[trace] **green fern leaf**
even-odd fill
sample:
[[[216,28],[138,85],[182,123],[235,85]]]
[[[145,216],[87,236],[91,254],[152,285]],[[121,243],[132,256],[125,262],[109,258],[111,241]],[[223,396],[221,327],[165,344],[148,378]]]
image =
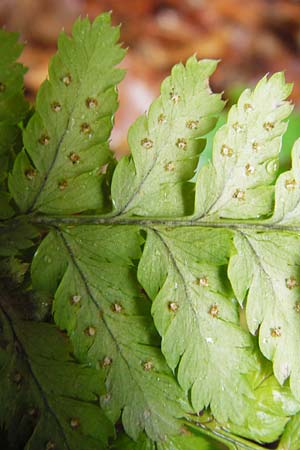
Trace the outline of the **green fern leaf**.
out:
[[[10,203],[10,196],[7,191],[6,186],[7,171],[10,169],[11,163],[16,150],[16,146],[20,146],[21,136],[21,131],[18,127],[18,123],[25,117],[28,107],[23,94],[23,76],[26,70],[22,65],[16,62],[22,50],[23,46],[18,43],[19,35],[15,33],[8,32],[0,29],[0,156],[1,160],[0,173],[0,219],[5,219],[13,215],[13,209]]]
[[[234,241],[238,253],[231,258],[229,268],[229,277],[238,300],[242,303],[247,296],[246,315],[250,331],[255,334],[259,327],[259,345],[264,356],[274,362],[274,374],[281,384],[291,375],[290,379],[291,391],[300,400],[300,388],[299,384],[300,370],[300,365],[297,354],[300,343],[299,316],[299,294],[296,280],[298,276],[298,269],[300,262],[300,241],[298,235],[288,232],[271,231],[262,233],[247,230],[236,232]]]
[[[291,419],[286,428],[281,439],[279,444],[277,448],[277,450],[299,450],[300,440],[300,414],[298,414]]]
[[[111,450],[156,450],[155,447],[155,442],[151,441],[145,434],[140,435],[137,441],[134,441],[127,436],[126,434],[121,434],[123,435],[118,436],[118,438],[111,446]]]
[[[300,172],[299,168],[300,152],[300,140],[298,139],[295,143],[292,150],[292,169],[281,174],[276,183],[275,190],[275,207],[274,214],[270,220],[271,223],[277,226],[299,226],[300,208],[300,193],[299,189],[300,185]]]
[[[40,448],[52,449],[81,450],[86,446],[90,449],[106,449],[108,437],[113,435],[114,431],[112,425],[101,410],[98,403],[100,395],[104,393],[103,380],[99,371],[78,365],[71,356],[71,349],[66,340],[53,325],[21,321],[8,314],[6,309],[1,304],[0,309],[0,327],[1,331],[0,344],[0,426],[6,430],[7,439],[13,449],[18,449],[34,450]]]
[[[107,178],[99,174],[99,168],[111,160],[107,142],[117,104],[115,86],[124,74],[114,68],[124,53],[116,43],[119,32],[110,26],[110,15],[104,14],[92,24],[87,20],[76,21],[71,39],[62,34],[59,49],[50,66],[49,80],[44,83],[38,95],[36,112],[24,132],[25,149],[17,157],[8,186],[22,215],[1,224],[3,255],[14,255],[18,248],[27,248],[31,241],[27,226],[38,225],[44,238],[34,256],[31,270],[33,287],[43,298],[53,297],[54,322],[70,336],[76,358],[105,381],[106,391],[99,396],[102,409],[96,408],[104,421],[103,411],[115,424],[120,417],[128,438],[120,438],[111,447],[167,450],[211,447],[210,437],[230,449],[262,449],[253,440],[267,442],[277,439],[292,416],[297,417],[300,399],[299,326],[299,285],[300,248],[299,231],[300,141],[294,145],[292,170],[276,178],[278,157],[291,105],[285,100],[291,89],[281,73],[261,80],[253,91],[246,90],[229,113],[227,123],[216,132],[213,144],[212,161],[201,167],[196,183],[192,181],[207,132],[212,129],[223,106],[220,96],[209,91],[208,79],[216,67],[216,61],[197,61],[195,57],[175,67],[162,86],[161,95],[151,106],[148,114],[138,119],[128,133],[132,156],[123,158]],[[25,323],[6,318],[12,341],[16,335],[24,347],[36,334],[32,330],[23,338]],[[48,371],[40,373],[32,344],[26,352],[42,382]],[[196,424],[190,426],[192,435],[179,433],[184,418]],[[107,213],[111,195],[106,191],[111,182],[112,211]],[[267,369],[261,367],[261,352],[270,362],[263,361]],[[108,431],[98,438],[105,446]],[[86,382],[86,395],[95,388]],[[57,370],[64,372],[65,357]],[[95,426],[90,415],[87,422]],[[71,444],[78,449],[78,441]]]
[[[281,386],[273,375],[271,363],[261,358],[260,359],[256,372],[250,373],[248,377],[254,392],[254,397],[249,399],[248,413],[243,424],[226,423],[223,427],[233,433],[259,442],[270,443],[274,442],[280,437],[291,417],[300,411],[300,403],[296,401],[292,395],[288,385]]]
[[[202,168],[197,181],[195,207],[195,218],[200,218],[213,220],[219,217],[241,219],[254,218],[272,213],[274,189],[272,185],[276,177],[281,146],[282,136],[288,126],[283,120],[288,117],[292,110],[292,106],[285,99],[290,93],[292,88],[291,84],[286,84],[282,73],[277,73],[269,79],[265,77],[261,80],[253,91],[246,89],[241,95],[237,104],[230,109],[227,124],[219,129],[214,137],[212,162]]]
[[[141,116],[129,130],[128,140],[133,156],[123,158],[117,166],[112,183],[112,195],[115,214],[159,215],[164,216],[184,215],[193,209],[193,199],[191,194],[192,186],[188,181],[193,177],[197,164],[199,155],[205,145],[205,140],[199,139],[213,128],[216,122],[216,117],[223,107],[224,103],[218,94],[212,94],[208,84],[208,78],[215,70],[217,62],[212,60],[203,60],[198,62],[194,56],[187,61],[186,66],[179,64],[173,68],[171,76],[164,81],[161,88],[161,96],[152,103],[147,116]]]
[[[190,431],[186,431],[186,435],[177,436],[170,438],[168,442],[162,442],[157,445],[157,450],[216,450],[224,448],[219,446],[216,442],[211,442],[203,437],[201,436],[197,436],[193,435]]]
[[[219,421],[225,421],[229,418],[239,422],[248,413],[244,396],[252,395],[244,374],[249,371],[253,363],[251,356],[252,341],[239,325],[238,305],[226,283],[226,265],[231,252],[232,234],[226,230],[218,231],[213,230],[180,228],[169,231],[159,229],[148,231],[147,241],[139,267],[139,280],[153,301],[152,312],[155,324],[162,337],[162,352],[173,371],[178,365],[177,374],[180,385],[186,390],[191,390],[191,401],[196,412],[210,405],[213,414]]]
[[[24,133],[25,150],[18,155],[9,185],[11,193],[22,212],[41,211],[47,213],[59,213],[63,212],[74,213],[91,209],[104,209],[103,181],[105,176],[101,172],[111,158],[107,143],[112,127],[112,118],[117,106],[117,95],[115,86],[123,77],[123,70],[113,68],[123,58],[124,52],[116,42],[119,36],[119,29],[110,27],[110,14],[102,14],[91,25],[88,19],[78,19],[74,26],[72,39],[63,33],[59,37],[58,52],[51,61],[49,69],[49,79],[44,82],[40,89],[37,97],[36,112],[31,119]]]
[[[188,409],[188,405],[183,394],[161,356],[158,337],[154,329],[149,312],[150,302],[142,293],[135,279],[134,269],[132,261],[140,257],[140,237],[134,228],[128,227],[105,228],[96,226],[84,226],[50,233],[39,248],[32,265],[32,274],[34,286],[40,290],[55,293],[54,308],[54,316],[57,324],[68,331],[74,346],[76,356],[82,361],[91,363],[104,371],[106,378],[107,394],[101,398],[102,406],[113,421],[117,420],[122,409],[122,420],[126,432],[135,439],[143,428],[153,440],[163,438],[167,432],[175,432],[178,428],[176,418],[184,415],[183,405]]]
[[[25,220],[21,220],[11,221],[6,221],[0,222],[0,256],[3,257],[12,256],[16,255],[20,253],[24,250],[30,248],[33,244],[33,240],[38,237],[39,233],[37,229],[32,225]]]
[[[112,445],[111,450],[216,450],[226,448],[220,446],[215,442],[213,442],[201,436],[197,436],[193,434],[187,429],[183,434],[170,438],[163,442],[155,443],[149,439],[144,435],[140,436],[137,442],[135,442],[130,439],[125,435],[121,435],[116,442]]]

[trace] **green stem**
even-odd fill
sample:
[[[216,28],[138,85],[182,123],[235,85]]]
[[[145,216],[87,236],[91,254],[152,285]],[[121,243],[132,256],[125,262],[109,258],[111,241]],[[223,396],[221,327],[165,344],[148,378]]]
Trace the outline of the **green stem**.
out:
[[[237,230],[270,231],[300,232],[300,226],[286,225],[279,224],[266,221],[237,221],[233,222],[229,220],[212,221],[196,220],[189,218],[154,218],[117,216],[101,215],[60,216],[31,215],[28,220],[33,224],[37,224],[50,226],[73,225],[137,225],[143,227],[153,227],[160,226],[173,228],[174,227],[195,227],[224,228]]]
[[[235,435],[232,434],[224,429],[213,420],[204,422],[200,421],[196,422],[191,422],[187,421],[186,425],[193,430],[193,432],[197,431],[198,433],[203,434],[222,443],[228,447],[233,450],[262,450],[266,448],[259,445]]]

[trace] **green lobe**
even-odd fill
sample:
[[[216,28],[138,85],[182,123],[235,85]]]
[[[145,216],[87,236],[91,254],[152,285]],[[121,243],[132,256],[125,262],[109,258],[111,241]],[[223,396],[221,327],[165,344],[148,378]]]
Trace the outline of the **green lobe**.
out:
[[[103,379],[98,371],[77,364],[71,355],[71,349],[66,340],[53,325],[47,324],[20,321],[10,317],[2,306],[0,306],[1,333],[0,348],[0,424],[6,432],[7,438],[13,449],[37,450],[41,448],[59,448],[69,450],[80,450],[87,445],[90,449],[97,450],[106,449],[108,439],[114,432],[112,425],[101,410],[98,403],[98,398],[104,392]]]
[[[32,265],[32,274],[34,286],[38,289],[55,293],[54,310],[55,321],[62,328],[67,330],[73,344],[76,356],[82,361],[90,363],[103,371],[106,379],[107,394],[101,398],[102,406],[112,420],[116,421],[122,411],[122,420],[126,432],[135,439],[143,428],[153,440],[163,439],[167,433],[176,432],[178,426],[176,418],[184,415],[184,408],[189,409],[185,397],[164,361],[160,351],[160,340],[153,326],[150,313],[150,302],[136,282],[133,261],[139,258],[141,239],[134,227],[119,227],[84,226],[49,234],[38,250]]]
[[[243,423],[238,425],[230,423],[224,425],[230,432],[258,442],[271,443],[277,440],[283,432],[291,416],[295,415],[300,410],[300,403],[296,401],[287,385],[281,386],[272,373],[272,368],[270,363],[260,357],[260,363],[257,371],[250,374],[249,378],[254,390],[254,397],[249,400],[249,412]]]
[[[299,359],[297,356],[300,343],[300,331],[299,324],[300,320],[299,287],[298,283],[300,258],[300,240],[298,235],[293,233],[274,231],[259,233],[251,231],[236,233],[235,242],[238,253],[231,258],[229,268],[229,277],[233,288],[241,304],[245,295],[247,300],[246,309],[246,317],[250,332],[255,334],[259,328],[259,346],[265,357],[273,361],[274,374],[281,385],[290,375],[290,385],[292,392],[299,401],[300,391],[299,385],[300,369]]]
[[[270,220],[270,223],[278,225],[295,226],[299,225],[300,221],[300,163],[299,165],[300,157],[300,138],[295,143],[292,150],[292,169],[281,174],[276,182],[275,191],[275,207],[273,216]]]
[[[177,374],[180,385],[186,390],[191,390],[191,402],[197,412],[209,405],[217,420],[224,421],[230,418],[236,421],[242,420],[243,414],[247,414],[246,405],[244,396],[252,395],[248,383],[243,374],[249,371],[253,363],[251,352],[252,343],[250,337],[240,327],[237,303],[233,296],[226,278],[226,264],[231,252],[232,233],[224,230],[194,228],[159,229],[146,232],[148,237],[142,258],[139,265],[138,276],[141,283],[153,301],[152,312],[155,324],[162,338],[162,351],[169,365],[174,371],[177,367]]]
[[[216,61],[190,58],[185,65],[178,64],[162,85],[160,97],[152,104],[147,115],[140,117],[129,130],[128,141],[133,154],[120,160],[113,174],[113,164],[106,167],[112,160],[108,142],[117,105],[116,84],[123,78],[123,71],[115,68],[125,54],[117,43],[119,30],[110,26],[110,15],[104,13],[91,24],[87,19],[76,21],[71,39],[62,33],[59,39],[58,50],[49,67],[49,77],[40,88],[35,112],[24,132],[24,150],[18,153],[21,142],[19,127],[28,109],[22,95],[24,68],[15,62],[21,50],[15,34],[0,31],[0,154],[3,164],[0,170],[0,218],[7,219],[14,214],[11,197],[24,216],[0,225],[0,256],[12,257],[29,248],[38,232],[25,217],[52,227],[35,253],[32,265],[32,282],[39,299],[53,298],[54,321],[69,334],[76,357],[82,365],[76,364],[66,339],[50,325],[20,321],[10,316],[4,305],[0,310],[0,422],[14,448],[30,450],[51,449],[106,449],[108,438],[114,434],[111,423],[121,419],[126,434],[111,444],[111,449],[161,450],[219,449],[202,435],[215,437],[231,449],[262,448],[249,440],[272,443],[286,428],[278,448],[299,450],[300,363],[298,357],[300,342],[300,309],[299,290],[300,242],[298,234],[300,207],[300,140],[294,144],[292,169],[276,178],[279,151],[292,107],[286,99],[291,90],[282,73],[261,80],[253,91],[246,89],[229,113],[227,122],[215,134],[211,161],[202,167],[197,178],[195,203],[193,177],[205,142],[203,138],[214,126],[223,105],[220,95],[211,93],[208,82],[217,65]],[[112,179],[112,211],[110,216],[56,217],[83,212],[106,212],[110,202],[108,187]],[[181,427],[184,415],[197,423],[199,435]],[[14,166],[7,193],[7,174],[15,158]],[[272,363],[259,364],[259,351]],[[259,350],[252,336],[258,335]],[[37,218],[30,213],[44,213]],[[21,425],[15,433],[15,422]],[[211,420],[204,420],[212,411]]]
[[[229,111],[227,123],[217,131],[214,139],[212,161],[200,171],[197,182],[195,208],[195,218],[231,218],[240,219],[255,218],[272,213],[274,191],[273,184],[276,178],[279,154],[281,147],[282,136],[288,126],[283,120],[287,118],[292,110],[292,106],[284,99],[290,94],[292,85],[286,84],[283,73],[276,73],[268,80],[266,76],[259,82],[254,90],[247,89],[242,93],[238,102]]]
[[[285,430],[282,436],[279,444],[277,448],[279,450],[299,450],[300,442],[300,414],[298,414],[292,418],[285,429]]]
[[[13,33],[0,29],[0,156],[1,160],[0,175],[0,219],[5,219],[12,216],[14,211],[10,203],[10,196],[7,191],[7,173],[11,166],[16,153],[20,146],[20,136],[21,132],[17,124],[25,117],[28,109],[28,105],[24,98],[23,91],[23,77],[26,70],[22,65],[16,62],[21,53],[23,46],[18,43],[19,37],[19,33]]]
[[[38,237],[38,233],[37,229],[26,221],[21,219],[22,220],[0,222],[0,256],[4,257],[16,255],[22,251],[31,247],[34,239]]]
[[[186,66],[179,64],[174,67],[170,76],[162,84],[160,97],[154,101],[149,110],[148,115],[141,116],[132,126],[129,131],[128,138],[132,156],[123,158],[117,166],[112,183],[112,197],[116,215],[127,214],[169,216],[184,215],[192,211],[193,203],[192,185],[188,182],[193,176],[198,162],[198,158],[205,145],[205,141],[201,137],[214,127],[218,113],[222,110],[224,103],[221,99],[219,94],[212,94],[208,84],[208,78],[215,70],[217,62],[212,60],[197,61],[194,56],[187,61]]]
[[[102,14],[91,24],[88,19],[78,19],[73,28],[73,33],[71,38],[62,32],[58,42],[58,52],[51,61],[49,68],[49,79],[42,84],[37,97],[36,110],[24,133],[25,150],[18,155],[9,184],[11,192],[21,211],[40,211],[46,213],[73,213],[91,209],[102,210],[105,205],[103,186],[105,165],[111,158],[107,143],[111,132],[113,115],[117,107],[117,94],[115,86],[123,77],[123,71],[114,67],[124,57],[124,52],[117,43],[120,29],[111,27],[109,14]]]
[[[189,430],[182,428],[182,431],[181,435],[173,436],[168,438],[162,442],[153,442],[144,435],[140,435],[137,441],[135,442],[130,439],[125,435],[121,435],[116,442],[112,445],[111,450],[211,450],[224,449],[224,447],[209,439],[193,433]]]

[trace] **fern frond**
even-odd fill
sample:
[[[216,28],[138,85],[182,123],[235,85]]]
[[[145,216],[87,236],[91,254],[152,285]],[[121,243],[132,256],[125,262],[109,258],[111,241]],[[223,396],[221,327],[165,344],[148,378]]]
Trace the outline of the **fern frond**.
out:
[[[21,131],[18,127],[18,123],[24,118],[28,110],[28,105],[24,99],[23,90],[23,77],[26,70],[21,64],[16,62],[21,53],[23,46],[18,42],[19,38],[18,33],[13,33],[0,29],[0,156],[1,160],[0,171],[0,219],[5,219],[12,216],[14,212],[13,208],[10,203],[10,196],[7,190],[6,180],[8,170],[10,170],[16,152],[21,146]]]
[[[131,150],[132,156],[122,158],[115,171],[112,183],[112,197],[116,215],[129,214],[148,216],[156,215],[165,217],[188,214],[192,211],[193,203],[192,185],[188,181],[193,177],[197,164],[199,156],[205,145],[205,140],[201,138],[214,127],[218,115],[223,108],[224,104],[219,94],[213,94],[209,87],[208,81],[209,77],[216,69],[217,61],[211,60],[198,61],[194,56],[187,61],[186,66],[179,64],[174,67],[170,77],[166,78],[161,87],[161,95],[151,106],[147,115],[140,116],[129,130],[128,139]]]
[[[67,341],[52,324],[28,322],[17,319],[9,313],[7,307],[1,301],[0,310],[0,326],[1,330],[0,347],[0,426],[6,431],[7,439],[13,449],[18,449],[34,450],[38,448],[76,450],[81,450],[86,446],[93,450],[106,449],[109,436],[113,436],[114,432],[113,426],[99,407],[99,397],[104,394],[103,378],[99,371],[80,365],[71,357],[71,348]]]
[[[74,25],[72,37],[68,37],[65,33],[61,33],[58,42],[58,52],[51,61],[49,68],[49,79],[43,83],[38,93],[35,112],[24,132],[24,140],[25,150],[18,155],[9,184],[11,193],[22,212],[40,211],[46,213],[75,213],[92,209],[103,210],[106,200],[103,193],[104,167],[111,158],[108,143],[113,121],[113,115],[117,107],[117,99],[116,84],[120,82],[124,74],[123,70],[114,67],[124,57],[124,51],[117,43],[120,29],[111,27],[109,14],[102,14],[91,24],[88,19],[78,19]]]
[[[102,406],[112,420],[116,422],[122,410],[122,420],[126,432],[135,439],[144,428],[153,440],[163,439],[167,432],[176,432],[179,426],[175,418],[183,416],[188,405],[184,395],[166,364],[160,352],[160,342],[153,326],[150,314],[150,302],[142,292],[135,278],[135,270],[132,262],[140,257],[140,236],[133,227],[117,227],[109,228],[85,226],[72,229],[58,230],[48,235],[39,248],[32,265],[32,275],[35,288],[55,294],[54,307],[55,322],[63,329],[67,330],[73,344],[75,353],[80,361],[90,363],[104,372],[106,380],[107,394],[100,399]]]

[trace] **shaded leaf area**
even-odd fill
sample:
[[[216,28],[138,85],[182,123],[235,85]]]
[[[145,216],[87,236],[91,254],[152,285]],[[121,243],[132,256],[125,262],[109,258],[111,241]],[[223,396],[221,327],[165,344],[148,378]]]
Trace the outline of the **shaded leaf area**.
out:
[[[283,73],[277,73],[270,78],[264,77],[257,85],[253,91],[246,89],[241,95],[236,106],[232,106],[228,114],[227,123],[216,132],[213,143],[212,162],[203,167],[198,175],[196,193],[195,218],[210,219],[227,218],[244,219],[261,217],[272,213],[274,190],[273,184],[277,174],[282,137],[288,125],[282,121],[287,118],[292,110],[292,106],[285,100],[291,91],[291,85],[286,83]]]
[[[3,257],[12,256],[20,254],[24,250],[30,248],[33,244],[33,240],[39,236],[39,232],[36,228],[23,218],[23,220],[10,221],[0,222],[0,256]]]
[[[126,214],[170,216],[185,215],[192,212],[193,206],[192,186],[188,181],[193,177],[198,161],[199,155],[205,146],[205,139],[199,139],[215,126],[217,117],[224,105],[220,94],[213,94],[209,87],[208,79],[215,69],[218,61],[210,60],[197,61],[193,56],[187,62],[185,66],[181,64],[175,66],[172,70],[171,76],[165,79],[161,87],[161,95],[151,106],[147,115],[141,116],[132,126],[129,131],[128,140],[132,155],[123,157],[117,167],[112,182],[112,196],[116,215]]]
[[[91,209],[103,210],[106,201],[103,194],[104,166],[111,158],[108,142],[112,126],[112,119],[117,106],[117,94],[115,86],[123,77],[124,71],[114,67],[124,57],[124,51],[117,42],[120,29],[111,27],[109,14],[102,14],[91,24],[88,19],[78,19],[74,24],[72,37],[68,37],[65,33],[61,33],[58,42],[58,52],[53,58],[49,67],[49,78],[42,85],[37,96],[35,112],[24,132],[24,140],[25,150],[20,153],[16,159],[13,172],[9,184],[10,190],[21,212],[38,211],[49,213],[73,213]]]
[[[209,406],[217,420],[225,421],[229,418],[238,423],[243,420],[248,413],[246,397],[253,395],[244,374],[256,366],[252,355],[253,347],[251,337],[240,327],[238,304],[234,298],[226,278],[226,265],[232,249],[232,233],[226,230],[207,230],[196,227],[149,231],[145,249],[139,267],[139,280],[153,301],[152,312],[155,324],[162,337],[162,351],[169,365],[174,370],[178,365],[177,374],[179,383],[186,390],[191,390],[191,400],[196,412]]]
[[[14,212],[10,202],[10,196],[7,192],[6,186],[7,172],[11,167],[15,154],[21,143],[21,132],[17,124],[25,117],[28,109],[28,105],[24,98],[23,91],[23,77],[26,70],[22,65],[16,62],[22,50],[23,46],[18,43],[19,36],[18,33],[12,33],[0,29],[0,156],[1,160],[0,175],[0,219],[4,219],[12,216]]]
[[[177,417],[182,417],[190,408],[183,392],[179,387],[160,352],[160,340],[153,325],[150,313],[150,302],[137,283],[133,261],[140,257],[141,237],[134,227],[104,227],[92,225],[72,228],[50,233],[44,240],[36,253],[32,266],[32,275],[34,287],[38,290],[55,293],[54,308],[54,317],[57,324],[63,329],[67,330],[73,344],[75,353],[79,360],[90,363],[103,371],[106,382],[107,394],[101,397],[102,406],[112,420],[116,421],[122,412],[122,421],[127,434],[136,439],[143,428],[152,440],[164,439],[165,435],[175,433],[178,429]]]
[[[19,320],[9,313],[5,303],[1,298],[0,313],[0,327],[1,331],[0,344],[0,427],[4,429],[7,441],[11,450],[23,448],[27,450],[52,449],[80,450],[86,446],[91,449],[106,449],[109,436],[113,436],[114,430],[113,426],[99,406],[99,396],[104,393],[104,383],[100,371],[78,364],[71,355],[72,350],[66,338],[53,325]]]

